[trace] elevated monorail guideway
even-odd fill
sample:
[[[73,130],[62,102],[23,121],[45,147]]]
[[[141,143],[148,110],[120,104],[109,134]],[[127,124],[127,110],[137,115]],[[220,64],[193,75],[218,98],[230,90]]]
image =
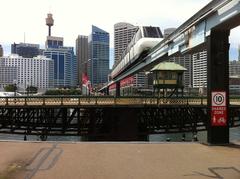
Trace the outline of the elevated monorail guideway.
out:
[[[177,56],[196,51],[203,48],[207,50],[207,69],[208,109],[208,142],[212,144],[225,144],[229,143],[229,124],[228,126],[229,117],[229,40],[230,30],[240,24],[240,0],[213,0],[188,20],[171,34],[154,47],[153,47],[145,58],[132,66],[114,78],[114,82],[117,84],[116,91],[116,95],[120,94],[119,91],[119,81],[138,72],[138,71],[145,70],[158,63],[172,56]],[[224,101],[226,105],[222,107],[220,106],[214,107],[212,97],[214,93],[221,93],[225,95]],[[216,110],[219,113],[224,113],[220,116],[215,115]],[[221,122],[213,122],[216,120],[225,121],[223,125]],[[222,124],[220,125],[212,125],[214,124]]]
[[[115,77],[114,82],[120,81],[121,80],[136,73],[141,70],[145,69],[161,61],[165,60],[165,57],[169,57],[178,54],[184,54],[191,51],[195,50],[200,47],[206,45],[206,37],[210,36],[211,30],[216,28],[222,24],[224,24],[230,28],[234,28],[237,24],[240,19],[240,5],[239,0],[214,0],[199,11],[188,20],[184,23],[171,34],[163,40],[151,50],[149,54],[143,59],[141,63],[136,64],[124,72]]]

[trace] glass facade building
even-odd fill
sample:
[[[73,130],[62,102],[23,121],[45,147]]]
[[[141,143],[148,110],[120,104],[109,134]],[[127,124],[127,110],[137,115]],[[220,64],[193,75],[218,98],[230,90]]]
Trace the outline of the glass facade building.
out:
[[[74,54],[73,47],[63,47],[59,46],[58,48],[48,48],[42,53],[48,58],[49,58],[53,59],[54,63],[54,68],[53,72],[54,76],[53,85],[55,87],[71,87],[76,86],[77,78],[77,64],[76,57]]]
[[[45,44],[46,48],[56,48],[63,47],[63,38],[62,37],[48,36],[47,35],[47,39]]]
[[[99,87],[108,81],[109,65],[109,33],[95,26],[92,26],[92,32],[89,36],[88,40],[89,50],[88,70],[88,75],[90,79],[91,83],[93,87]]]

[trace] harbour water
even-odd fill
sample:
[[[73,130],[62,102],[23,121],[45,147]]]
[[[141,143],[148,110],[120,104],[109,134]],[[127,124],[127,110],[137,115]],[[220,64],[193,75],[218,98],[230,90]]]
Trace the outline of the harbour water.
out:
[[[159,134],[149,135],[149,142],[163,142],[168,141],[175,142],[179,142],[183,141],[183,137],[184,135],[184,141],[188,142],[193,141],[193,134],[191,133],[186,133],[183,135],[183,133],[178,133],[180,134]],[[83,141],[81,137],[79,136],[48,136],[47,141],[73,141],[71,142]],[[235,127],[237,128],[231,128],[230,131],[230,142],[240,142],[240,127]],[[24,136],[23,135],[9,134],[0,134],[0,140],[20,140],[20,141],[24,140]],[[197,140],[200,142],[206,142],[207,140],[207,133],[206,131],[202,131],[197,133]],[[28,141],[40,141],[40,137],[38,136],[30,135],[26,137]]]

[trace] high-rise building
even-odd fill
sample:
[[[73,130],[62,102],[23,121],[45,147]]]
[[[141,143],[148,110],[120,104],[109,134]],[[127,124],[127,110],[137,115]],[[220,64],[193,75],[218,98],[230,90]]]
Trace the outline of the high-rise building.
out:
[[[238,46],[238,61],[240,61],[240,43]]]
[[[88,47],[89,53],[88,72],[89,77],[93,87],[99,87],[108,81],[109,65],[109,33],[95,26],[92,26],[92,31],[88,38],[89,48]]]
[[[77,68],[78,74],[78,82],[79,86],[82,86],[82,76],[83,74],[87,74],[87,70],[88,54],[88,38],[87,36],[79,35],[77,39],[76,40],[76,50],[77,62],[78,66],[77,64],[78,70]]]
[[[53,85],[55,87],[69,87],[76,86],[77,76],[77,70],[76,57],[74,54],[73,47],[60,47],[56,48],[48,48],[43,51],[44,56],[45,56],[48,58],[53,59],[54,64],[54,68],[53,72],[54,76]]]
[[[235,61],[229,61],[229,76],[236,76],[240,77],[240,61],[233,60]]]
[[[32,58],[38,56],[40,53],[39,49],[39,45],[37,44],[22,43],[18,44],[15,43],[11,45],[11,53],[14,54],[18,54],[18,55],[23,57],[26,58]]]
[[[192,87],[192,56],[190,55],[186,55],[177,57],[172,57],[167,61],[172,62],[173,62],[182,66],[188,70],[183,73],[183,77],[184,87],[187,88]]]
[[[117,22],[114,26],[114,64],[119,60],[121,60],[121,56],[124,50],[126,49],[132,38],[138,29],[138,27],[128,23],[122,22],[118,23]]]
[[[48,36],[47,35],[47,39],[45,44],[45,48],[54,48],[63,47],[63,37]]]
[[[193,63],[193,88],[203,88],[207,87],[207,51],[205,50],[200,52],[199,52],[192,55]]]
[[[3,49],[0,43],[0,57],[4,56],[3,55]]]
[[[163,34],[164,38],[168,36],[176,30],[176,28],[166,28],[168,29],[164,29],[164,36]]]
[[[29,86],[34,86],[39,88],[40,89],[47,89],[52,87],[53,75],[53,60],[45,57],[46,56],[39,56],[32,58],[25,58],[16,54],[13,54],[7,57],[0,57],[0,84],[2,88],[6,85],[16,83],[19,89],[20,88],[25,89]]]
[[[54,64],[53,75],[53,85],[55,88],[60,87],[75,87],[77,83],[77,62],[76,57],[74,54],[73,47],[64,47],[63,44],[64,38],[60,37],[51,36],[51,26],[53,26],[54,22],[53,17],[52,19],[52,14],[48,13],[46,20],[46,24],[48,27],[48,34],[45,45],[45,50],[42,51],[43,55],[51,59],[53,59]]]

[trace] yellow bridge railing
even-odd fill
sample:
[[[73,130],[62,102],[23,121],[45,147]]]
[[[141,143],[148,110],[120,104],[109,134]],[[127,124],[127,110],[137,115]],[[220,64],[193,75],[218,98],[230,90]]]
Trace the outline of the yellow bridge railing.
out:
[[[19,96],[15,97],[0,97],[0,106],[25,106],[23,105],[32,106],[88,106],[100,106],[123,105],[127,105],[131,106],[138,105],[157,105],[155,106],[162,105],[207,105],[207,98],[196,97],[196,98],[191,97],[191,98],[186,97],[180,98],[168,98],[146,97],[124,97],[102,96],[39,96]],[[240,105],[240,98],[230,98],[230,105]]]

